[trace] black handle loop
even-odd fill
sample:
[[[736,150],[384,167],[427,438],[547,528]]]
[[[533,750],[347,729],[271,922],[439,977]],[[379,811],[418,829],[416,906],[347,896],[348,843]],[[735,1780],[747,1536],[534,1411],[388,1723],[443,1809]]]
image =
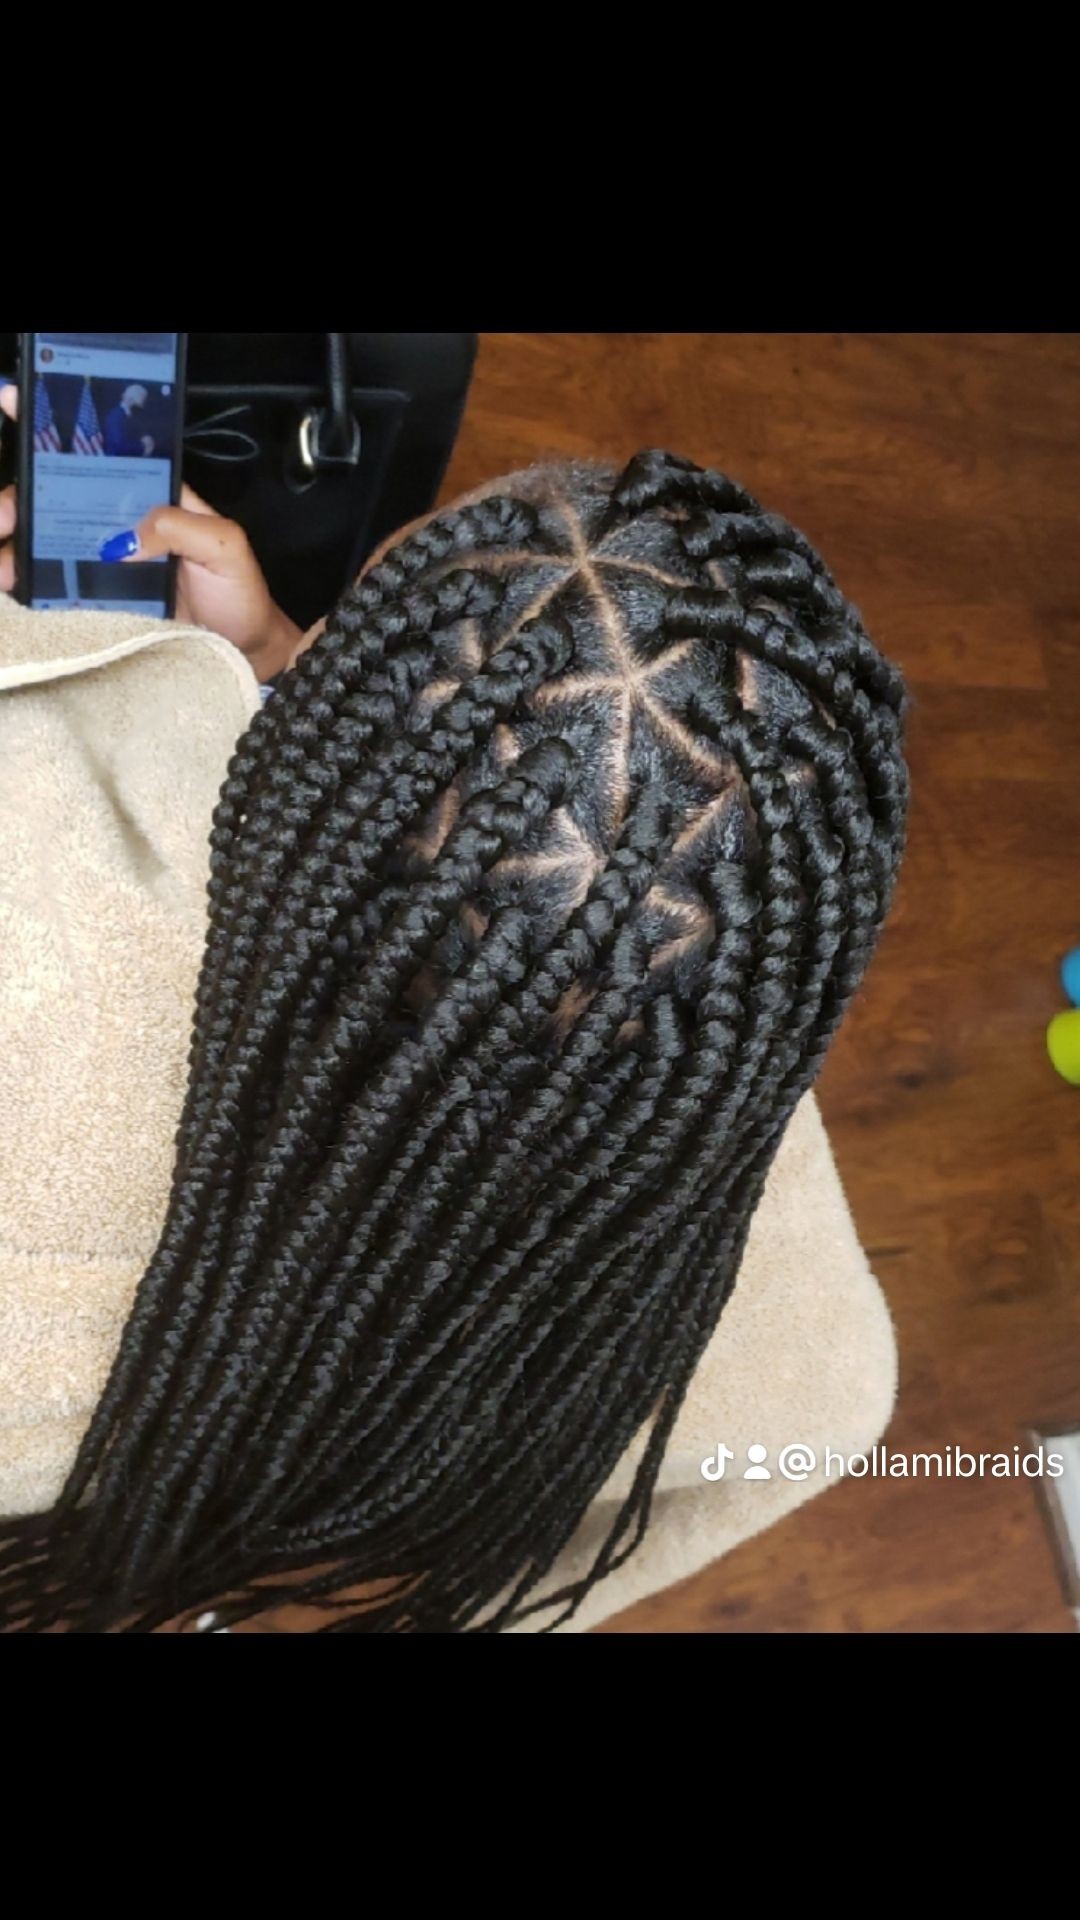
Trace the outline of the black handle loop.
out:
[[[362,454],[362,436],[359,423],[351,410],[352,382],[348,334],[326,334],[327,346],[327,388],[328,404],[307,414],[300,425],[300,457],[302,467],[311,474],[330,468],[357,466]]]

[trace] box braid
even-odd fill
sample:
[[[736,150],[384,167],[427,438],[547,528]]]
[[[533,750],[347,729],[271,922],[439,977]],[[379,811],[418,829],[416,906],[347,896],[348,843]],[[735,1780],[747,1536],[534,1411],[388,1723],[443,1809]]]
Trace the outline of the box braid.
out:
[[[8,1630],[149,1631],[212,1609],[227,1624],[299,1599],[323,1610],[323,1632],[496,1630],[542,1607],[562,1618],[641,1541],[663,1453],[694,1371],[735,1281],[751,1219],[789,1115],[815,1075],[866,965],[891,896],[904,833],[903,690],[809,543],[728,479],[652,451],[618,474],[591,465],[537,468],[426,522],[365,575],[237,748],[211,832],[210,920],[169,1211],[99,1404],[56,1509],[0,1528],[0,1623]],[[643,1429],[648,1437],[631,1486],[587,1577],[553,1596],[543,1581],[621,1456]]]

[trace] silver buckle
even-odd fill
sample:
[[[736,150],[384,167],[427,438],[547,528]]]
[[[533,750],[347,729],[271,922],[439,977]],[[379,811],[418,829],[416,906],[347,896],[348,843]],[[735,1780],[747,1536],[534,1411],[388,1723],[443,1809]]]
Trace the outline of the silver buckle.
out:
[[[299,431],[300,459],[305,470],[313,474],[328,466],[354,466],[359,463],[362,447],[362,436],[359,422],[354,416],[352,420],[352,439],[349,453],[343,456],[327,456],[322,453],[319,444],[319,429],[323,414],[313,410],[306,415],[301,423]]]

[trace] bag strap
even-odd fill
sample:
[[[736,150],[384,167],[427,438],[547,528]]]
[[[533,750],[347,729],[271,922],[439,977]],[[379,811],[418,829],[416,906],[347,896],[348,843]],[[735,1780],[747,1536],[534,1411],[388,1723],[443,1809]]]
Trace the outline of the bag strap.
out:
[[[300,424],[300,457],[303,468],[311,474],[330,468],[353,467],[359,464],[362,450],[362,436],[359,423],[351,409],[352,380],[349,335],[327,333],[327,404],[308,413]]]

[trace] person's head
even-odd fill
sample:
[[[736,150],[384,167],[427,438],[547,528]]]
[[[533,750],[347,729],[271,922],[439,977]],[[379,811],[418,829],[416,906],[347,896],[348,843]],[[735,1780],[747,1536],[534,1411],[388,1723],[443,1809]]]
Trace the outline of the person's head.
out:
[[[147,389],[143,386],[138,384],[134,384],[127,387],[121,397],[121,406],[130,413],[144,409],[148,401]]]
[[[643,453],[623,471],[559,465],[515,476],[412,530],[354,587],[236,751],[212,831],[211,915],[172,1203],[104,1395],[56,1512],[0,1532],[0,1622],[149,1629],[190,1608],[236,1619],[297,1591],[326,1599],[363,1584],[365,1605],[330,1614],[328,1630],[495,1628],[517,1617],[638,1430],[653,1422],[640,1469],[582,1591],[636,1544],[678,1406],[735,1280],[751,1216],[791,1110],[813,1079],[868,958],[892,891],[903,835],[902,687],[808,543],[729,480],[662,453]]]

